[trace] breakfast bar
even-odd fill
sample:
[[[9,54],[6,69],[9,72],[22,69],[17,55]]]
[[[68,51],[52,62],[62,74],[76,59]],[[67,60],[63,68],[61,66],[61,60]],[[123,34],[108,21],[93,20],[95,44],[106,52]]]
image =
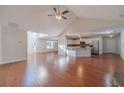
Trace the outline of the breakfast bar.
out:
[[[68,47],[67,52],[67,56],[78,57],[90,57],[91,55],[91,47],[81,47],[83,48],[79,47]]]

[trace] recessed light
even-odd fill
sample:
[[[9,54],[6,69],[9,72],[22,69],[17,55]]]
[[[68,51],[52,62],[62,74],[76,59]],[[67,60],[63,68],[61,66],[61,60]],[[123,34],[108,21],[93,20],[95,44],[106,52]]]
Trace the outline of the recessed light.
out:
[[[113,37],[115,35],[109,35],[109,37]]]
[[[110,34],[110,32],[105,32],[108,34]]]

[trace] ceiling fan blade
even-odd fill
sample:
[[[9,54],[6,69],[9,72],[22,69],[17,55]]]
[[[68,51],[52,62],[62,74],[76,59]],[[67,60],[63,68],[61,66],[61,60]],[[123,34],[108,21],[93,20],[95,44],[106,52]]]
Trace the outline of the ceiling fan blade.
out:
[[[67,18],[63,16],[61,17],[66,20],[67,20]]]
[[[65,14],[69,12],[67,9],[66,11],[62,12],[62,14]]]
[[[56,12],[54,13],[57,13],[57,9],[55,8],[52,9]]]
[[[47,16],[56,16],[51,14],[50,14]]]

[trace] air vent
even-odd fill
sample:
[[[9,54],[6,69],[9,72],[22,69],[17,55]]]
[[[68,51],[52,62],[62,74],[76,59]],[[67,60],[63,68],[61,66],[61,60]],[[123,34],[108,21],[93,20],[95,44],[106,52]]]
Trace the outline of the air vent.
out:
[[[18,24],[17,24],[13,22],[9,22],[8,25],[10,27],[14,28],[18,28]]]
[[[121,15],[119,16],[124,18],[124,14],[119,14]]]

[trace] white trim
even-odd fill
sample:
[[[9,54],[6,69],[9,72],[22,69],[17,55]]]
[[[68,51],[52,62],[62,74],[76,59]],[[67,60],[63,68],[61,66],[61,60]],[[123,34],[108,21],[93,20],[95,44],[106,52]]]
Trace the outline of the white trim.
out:
[[[54,49],[56,50],[49,50],[39,51],[34,52],[36,53],[45,53],[54,52],[58,52],[58,50]]]
[[[0,62],[0,65],[3,64],[13,63],[23,61],[28,60],[26,59],[18,59],[16,60],[12,60]]]
[[[116,52],[115,52],[103,51],[103,55],[105,53],[110,53],[117,54],[121,54]]]
[[[124,56],[122,56],[121,57],[124,61]]]

